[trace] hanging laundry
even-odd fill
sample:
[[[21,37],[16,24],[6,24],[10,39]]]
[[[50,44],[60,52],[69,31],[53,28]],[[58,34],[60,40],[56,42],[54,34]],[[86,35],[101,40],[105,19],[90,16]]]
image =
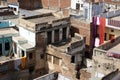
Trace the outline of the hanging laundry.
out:
[[[120,58],[120,54],[113,52],[108,52],[105,54],[109,57]]]
[[[99,44],[105,43],[104,42],[104,38],[105,28],[106,22],[105,18],[100,17],[99,20],[100,21],[99,32],[100,43]]]
[[[100,41],[98,37],[96,37],[95,40],[95,47],[98,47],[100,42]]]
[[[14,68],[19,71],[20,69],[21,59],[18,59],[14,60]]]
[[[24,69],[25,67],[26,61],[26,57],[22,57],[21,60],[21,68]]]

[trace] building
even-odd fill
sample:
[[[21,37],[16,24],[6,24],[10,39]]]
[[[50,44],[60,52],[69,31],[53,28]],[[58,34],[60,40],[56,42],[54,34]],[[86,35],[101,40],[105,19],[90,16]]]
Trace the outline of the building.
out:
[[[72,17],[71,20],[71,27],[72,25],[71,29],[71,33],[73,36],[74,33],[78,33],[84,35],[86,38],[86,43],[85,41],[86,45],[86,51],[85,49],[86,53],[85,56],[89,58],[91,56],[93,55],[88,53],[91,52],[92,54],[92,45],[93,47],[92,37],[93,33],[92,35],[92,28],[93,24],[90,22],[86,22],[88,21],[83,20],[80,18],[77,19],[77,18]]]
[[[63,0],[65,1],[61,0],[42,0],[42,3],[44,8],[55,9],[60,10],[58,9],[63,9],[69,7],[70,7],[70,0]]]
[[[1,5],[0,3],[0,5],[7,6],[11,3],[18,3],[18,0],[0,0]]]
[[[110,73],[101,79],[104,80],[109,80],[107,79],[112,80],[119,80],[120,78],[120,74],[119,70],[115,70],[117,71],[114,71]]]
[[[66,76],[72,76],[69,78],[74,79],[76,78],[76,69],[75,71],[76,65],[82,66],[80,65],[84,63],[82,61],[84,58],[85,43],[85,39],[83,36],[76,34],[75,33],[74,37],[71,37],[70,32],[70,19],[69,17],[59,18],[61,17],[56,17],[54,13],[46,13],[48,14],[44,14],[32,16],[21,18],[19,20],[19,25],[18,23],[19,31],[19,36],[16,36],[12,38],[13,42],[14,56],[18,58],[22,58],[26,57],[26,65],[24,66],[24,70],[29,70],[29,72],[33,74],[32,75],[33,78],[46,74],[46,73],[50,73],[54,71],[57,71]]]
[[[111,40],[103,44],[96,48],[94,48],[93,57],[94,66],[93,67],[95,72],[93,72],[93,76],[96,77],[101,78],[112,72],[116,70],[119,70],[120,69],[119,58],[120,57],[119,50],[119,41],[120,37],[118,37],[113,40]]]
[[[19,4],[20,4],[20,8],[25,9],[31,9],[29,10],[36,9],[44,8],[57,10],[63,9],[67,7],[70,7],[70,0],[63,0],[65,1],[61,0],[31,0],[33,1],[25,0],[18,0]],[[24,4],[23,5],[23,3],[24,3]],[[27,5],[26,6],[26,4],[27,4]]]
[[[5,20],[18,18],[18,16],[19,6],[16,4],[10,4],[7,6],[0,6],[0,20]]]
[[[41,0],[30,0],[32,1],[28,0],[18,0],[20,7],[20,8],[25,9],[30,9],[31,10],[41,8],[43,7],[42,4]]]
[[[111,11],[106,13],[101,14],[98,18],[98,16],[96,17],[94,17],[94,30],[95,30],[97,31],[93,33],[95,34],[94,37],[96,34],[96,38],[100,39],[99,40],[98,44],[99,42],[103,42],[99,44],[101,44],[105,42],[106,41],[111,40],[119,36],[119,25],[120,23],[118,17],[119,19],[119,10],[120,12],[119,8],[118,10]],[[95,46],[97,44],[95,40]],[[102,25],[103,23],[103,27]]]
[[[47,74],[43,76],[33,79],[35,80],[72,80],[64,76],[57,72],[52,72],[54,73]]]
[[[10,49],[12,46],[11,47],[12,43],[12,36],[16,35],[17,31],[16,31],[12,28],[6,28],[4,29],[0,29],[1,34],[0,35],[1,36],[0,41],[0,50],[1,48],[0,52],[0,56],[8,56],[11,50]]]

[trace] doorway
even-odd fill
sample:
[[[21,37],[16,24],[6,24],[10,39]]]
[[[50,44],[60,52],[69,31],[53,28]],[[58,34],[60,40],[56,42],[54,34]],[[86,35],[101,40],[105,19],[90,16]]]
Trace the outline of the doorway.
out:
[[[109,34],[109,40],[111,40],[115,38],[115,35],[111,34]]]
[[[80,4],[78,3],[76,3],[76,10],[80,10]]]
[[[80,4],[78,3],[76,3],[76,13],[79,13],[80,8]]]

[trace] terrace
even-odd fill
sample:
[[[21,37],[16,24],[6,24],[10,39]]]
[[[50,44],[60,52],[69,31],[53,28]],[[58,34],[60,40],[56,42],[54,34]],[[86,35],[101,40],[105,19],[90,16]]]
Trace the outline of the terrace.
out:
[[[104,43],[98,47],[94,48],[93,55],[94,53],[93,57],[99,53],[105,56],[107,57],[105,58],[113,57],[115,59],[120,59],[120,48],[119,50],[120,46],[120,36],[116,38],[117,39],[106,41],[108,42]]]

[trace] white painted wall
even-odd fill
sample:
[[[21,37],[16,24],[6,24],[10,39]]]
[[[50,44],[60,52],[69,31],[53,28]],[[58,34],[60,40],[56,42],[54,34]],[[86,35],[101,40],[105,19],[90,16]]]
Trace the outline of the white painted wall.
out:
[[[76,9],[76,3],[79,3],[80,5],[80,10],[83,10],[83,7],[81,7],[81,4],[83,4],[83,1],[81,0],[71,0],[71,9]]]
[[[16,14],[14,15],[18,15],[19,7],[19,5],[17,5],[9,4],[8,7],[15,8],[17,10],[13,12]]]
[[[88,3],[84,3],[83,10],[84,8],[83,12],[84,11],[84,17],[86,13],[87,15],[87,16],[86,20],[92,22],[92,17],[98,15],[103,12],[103,8],[104,4],[103,3],[95,4]],[[85,10],[85,9],[87,9],[87,13]]]
[[[92,21],[92,5],[89,3],[84,3],[84,7],[83,5],[84,11],[83,9],[84,13],[84,18],[87,14],[86,20],[88,21]],[[86,11],[87,9],[87,13]]]
[[[22,27],[19,27],[19,30],[20,36],[24,37],[27,41],[28,39],[28,43],[29,42],[33,45],[35,46],[36,43],[35,38],[36,40],[35,35],[35,33],[28,30]]]

